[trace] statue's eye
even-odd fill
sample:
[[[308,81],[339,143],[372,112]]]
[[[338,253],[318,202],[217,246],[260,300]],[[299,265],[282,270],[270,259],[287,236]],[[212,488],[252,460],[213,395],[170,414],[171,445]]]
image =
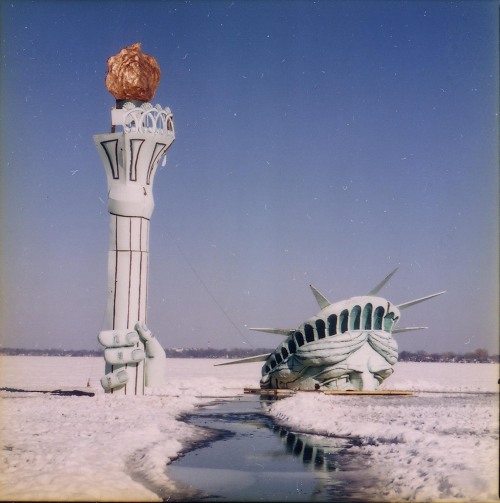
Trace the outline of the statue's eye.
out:
[[[387,378],[392,374],[394,370],[391,368],[389,369],[381,370],[377,372],[373,373],[373,375],[379,382],[380,383]]]
[[[340,376],[332,380],[330,384],[331,384],[333,389],[345,389],[345,386],[349,385],[350,381],[350,377],[349,373],[344,375]]]

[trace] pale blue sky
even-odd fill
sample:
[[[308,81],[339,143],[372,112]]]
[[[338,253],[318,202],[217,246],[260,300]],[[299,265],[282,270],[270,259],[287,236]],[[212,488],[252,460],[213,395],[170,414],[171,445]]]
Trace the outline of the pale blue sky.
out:
[[[91,135],[108,131],[113,98],[104,87],[107,58],[135,41],[158,60],[163,77],[153,102],[172,108],[176,122],[176,140],[155,180],[155,201],[150,248],[149,325],[166,347],[274,347],[282,338],[246,331],[247,326],[295,327],[318,311],[309,282],[333,301],[366,293],[396,266],[401,269],[381,293],[396,304],[446,289],[446,295],[404,311],[400,326],[427,325],[430,330],[397,336],[400,349],[463,352],[482,347],[498,352],[498,2],[348,1],[241,1],[147,2],[13,1],[0,2],[2,63],[1,212],[2,293],[1,342],[4,347],[96,348],[106,306],[108,223],[105,174]]]

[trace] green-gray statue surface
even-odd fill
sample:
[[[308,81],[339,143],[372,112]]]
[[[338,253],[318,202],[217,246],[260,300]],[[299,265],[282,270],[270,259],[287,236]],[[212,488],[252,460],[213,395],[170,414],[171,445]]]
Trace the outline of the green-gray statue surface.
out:
[[[368,294],[332,303],[314,287],[310,285],[321,310],[317,315],[307,320],[296,329],[264,328],[250,329],[286,336],[286,338],[272,353],[230,362],[224,364],[243,363],[253,361],[264,361],[260,386],[265,389],[324,390],[376,390],[384,380],[394,372],[393,367],[398,358],[398,347],[393,335],[398,333],[427,328],[421,327],[395,328],[401,316],[399,311],[444,293],[440,292],[402,304],[395,305],[377,294],[397,270],[394,270]]]

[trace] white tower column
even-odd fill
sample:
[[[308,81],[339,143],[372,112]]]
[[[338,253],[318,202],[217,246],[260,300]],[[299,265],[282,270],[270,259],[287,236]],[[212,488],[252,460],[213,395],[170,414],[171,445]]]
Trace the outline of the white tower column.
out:
[[[108,296],[104,330],[133,330],[137,322],[147,322],[147,310],[150,220],[154,209],[153,190],[154,177],[160,161],[166,154],[175,137],[172,112],[168,108],[163,110],[159,105],[155,107],[145,102],[140,108],[130,102],[126,102],[121,109],[112,109],[112,128],[123,126],[123,132],[95,135],[94,140],[106,172],[108,189],[108,210],[110,214],[110,234],[108,260]],[[112,393],[144,395],[144,362],[127,362],[127,352],[115,351],[112,361],[106,358],[106,374],[125,368],[129,378],[125,385],[111,389]],[[135,342],[136,349],[144,349],[143,342]],[[118,361],[121,354],[125,362]]]

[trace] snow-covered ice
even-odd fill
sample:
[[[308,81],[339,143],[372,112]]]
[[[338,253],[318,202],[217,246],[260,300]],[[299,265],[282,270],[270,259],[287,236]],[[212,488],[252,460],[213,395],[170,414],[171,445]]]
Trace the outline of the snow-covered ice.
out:
[[[182,415],[214,397],[241,394],[244,387],[258,387],[261,363],[216,367],[217,360],[193,359],[168,359],[168,387],[152,390],[144,397],[105,395],[98,384],[104,367],[102,358],[2,356],[0,360],[0,387],[42,391],[64,388],[85,388],[89,380],[94,397],[62,396],[38,393],[1,392],[0,425],[2,452],[0,471],[0,500],[121,501],[160,501],[175,493],[175,483],[167,478],[165,466],[193,441],[203,438],[204,431],[182,421]],[[312,434],[349,436],[360,439],[353,448],[369,456],[371,469],[379,484],[365,489],[375,500],[414,500],[418,501],[455,500],[498,501],[498,364],[398,363],[394,374],[384,384],[387,389],[404,389],[417,391],[415,397],[345,397],[314,394],[299,394],[273,403],[268,411],[277,421],[296,431]]]

